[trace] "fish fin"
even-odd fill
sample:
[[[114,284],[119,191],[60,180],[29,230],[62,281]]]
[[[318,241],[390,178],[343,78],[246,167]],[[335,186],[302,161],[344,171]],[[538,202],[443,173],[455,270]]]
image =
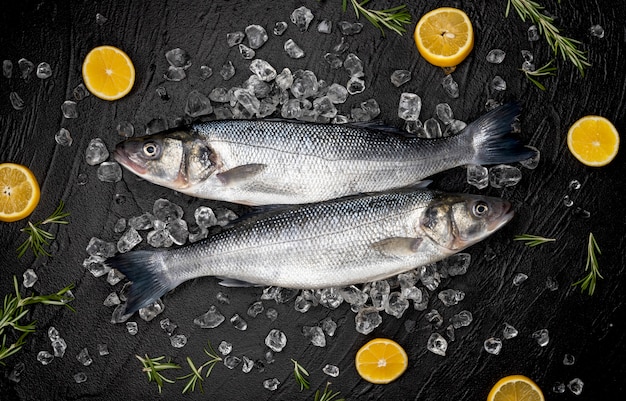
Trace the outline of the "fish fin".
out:
[[[153,303],[175,287],[166,276],[164,271],[165,267],[163,257],[163,252],[157,251],[140,250],[119,254],[110,258],[105,261],[106,265],[118,270],[126,276],[132,283],[128,296],[125,314],[135,313],[134,312]]]
[[[422,242],[422,238],[400,237],[392,237],[377,242],[371,245],[371,247],[383,253],[395,256],[409,256],[415,254],[418,250],[419,247]]]
[[[247,281],[229,278],[219,278],[220,280],[219,285],[226,287],[258,287],[262,285],[248,282]]]
[[[263,171],[268,166],[264,164],[248,164],[244,165],[238,166],[223,172],[217,174],[217,177],[223,184],[228,185],[248,180],[254,177]]]
[[[527,147],[520,141],[510,135],[513,123],[520,111],[520,106],[516,103],[507,103],[485,114],[467,126],[461,135],[471,135],[475,153],[471,163],[479,165],[503,164],[523,161],[535,156],[537,152],[531,148]]]

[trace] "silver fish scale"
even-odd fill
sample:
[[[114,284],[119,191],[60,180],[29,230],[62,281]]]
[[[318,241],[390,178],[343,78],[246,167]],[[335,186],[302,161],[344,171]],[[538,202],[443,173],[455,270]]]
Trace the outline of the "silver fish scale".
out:
[[[256,203],[244,201],[253,192],[257,204],[270,203],[306,203],[322,199],[332,199],[351,193],[378,191],[413,185],[431,174],[468,163],[473,155],[472,146],[467,136],[460,136],[429,140],[405,137],[369,129],[340,125],[307,124],[277,121],[239,121],[235,120],[206,123],[194,126],[194,130],[205,138],[222,160],[225,170],[248,164],[262,164],[268,168],[248,182],[242,182],[236,186],[224,187],[215,179],[206,181],[187,193],[220,193],[218,198],[243,203]]]
[[[433,191],[425,190],[407,193],[393,193],[314,204],[251,218],[205,241],[170,252],[166,260],[170,277],[175,283],[206,275],[227,277],[252,283],[293,288],[319,288],[352,284],[380,279],[447,256],[427,238],[423,238],[420,251],[410,256],[402,256],[386,254],[372,245],[386,239],[423,237],[419,224],[419,219],[434,197]]]

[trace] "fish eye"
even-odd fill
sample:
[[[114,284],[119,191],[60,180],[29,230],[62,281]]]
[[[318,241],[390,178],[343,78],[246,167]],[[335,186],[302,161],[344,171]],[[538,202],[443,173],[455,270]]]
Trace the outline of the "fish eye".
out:
[[[159,147],[156,143],[152,142],[148,142],[143,145],[143,152],[146,157],[150,158],[154,158],[158,156],[159,154]]]
[[[484,202],[480,201],[475,204],[473,208],[473,214],[478,217],[482,217],[486,215],[489,211],[489,209],[488,205]]]

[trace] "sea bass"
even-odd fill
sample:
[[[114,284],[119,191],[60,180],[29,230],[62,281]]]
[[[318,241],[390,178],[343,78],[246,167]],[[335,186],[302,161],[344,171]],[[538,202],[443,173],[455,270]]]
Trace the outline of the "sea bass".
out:
[[[468,164],[484,165],[517,162],[534,156],[535,152],[510,136],[511,125],[520,110],[516,104],[507,104],[489,112],[470,124],[459,135],[435,139],[425,139],[390,133],[390,129],[377,125],[343,125],[319,124],[280,120],[239,120],[215,121],[193,125],[186,129],[174,129],[166,132],[128,140],[117,145],[114,155],[115,159],[126,168],[146,180],[195,197],[252,205],[311,203],[361,193],[386,191],[398,188],[414,186],[423,179],[441,171]]]
[[[203,276],[215,276],[223,279],[222,284],[234,286],[250,284],[299,289],[312,289],[344,286],[383,279],[445,258],[484,239],[509,221],[513,215],[510,202],[501,199],[467,194],[448,194],[425,189],[358,196],[286,208],[252,216],[205,240],[176,249],[166,250],[139,250],[117,255],[107,260],[106,264],[121,271],[132,283],[126,308],[128,314],[150,304],[185,281]]]

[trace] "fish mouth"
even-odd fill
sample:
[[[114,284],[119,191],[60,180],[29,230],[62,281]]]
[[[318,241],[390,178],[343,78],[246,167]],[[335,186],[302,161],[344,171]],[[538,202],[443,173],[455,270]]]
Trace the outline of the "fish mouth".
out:
[[[113,158],[119,163],[136,174],[139,175],[143,175],[148,171],[145,167],[133,161],[128,155],[125,151],[122,146],[118,145],[113,153]]]

